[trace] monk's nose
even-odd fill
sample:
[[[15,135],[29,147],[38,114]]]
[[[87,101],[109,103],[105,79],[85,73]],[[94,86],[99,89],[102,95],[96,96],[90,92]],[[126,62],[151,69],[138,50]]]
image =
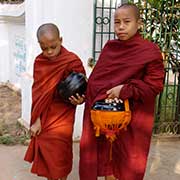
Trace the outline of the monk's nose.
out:
[[[52,52],[52,49],[48,49],[47,53],[50,54],[52,54],[53,50]]]
[[[124,24],[122,23],[119,24],[119,29],[124,29]]]

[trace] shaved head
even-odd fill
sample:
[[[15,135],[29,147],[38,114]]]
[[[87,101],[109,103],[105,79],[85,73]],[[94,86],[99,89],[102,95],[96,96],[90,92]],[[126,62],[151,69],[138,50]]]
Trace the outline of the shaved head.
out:
[[[58,27],[54,24],[52,23],[45,23],[47,24],[43,24],[38,28],[37,33],[37,37],[38,41],[40,40],[43,35],[48,35],[46,34],[51,35],[55,37],[59,38],[60,34]]]
[[[119,6],[118,6],[117,10],[123,8],[132,8],[134,12],[136,19],[139,20],[140,18],[140,12],[138,8],[135,4],[131,3],[125,3],[123,4]]]

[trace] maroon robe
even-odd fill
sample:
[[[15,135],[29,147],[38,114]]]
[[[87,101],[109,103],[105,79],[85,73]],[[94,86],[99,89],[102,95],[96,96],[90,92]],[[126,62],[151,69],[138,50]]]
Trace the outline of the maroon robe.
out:
[[[31,122],[31,126],[39,116],[41,120],[42,129],[41,133],[37,136],[32,138],[29,146],[25,156],[25,161],[33,162],[31,172],[36,174],[42,176],[52,179],[57,179],[68,175],[72,168],[72,137],[74,121],[75,111],[75,106],[69,103],[63,102],[58,95],[57,90],[57,85],[59,81],[65,79],[71,71],[80,72],[86,74],[81,61],[74,53],[68,51],[63,47],[61,47],[61,51],[59,55],[55,58],[53,60],[49,60],[41,54],[36,58],[34,66],[34,81],[32,89],[32,105]]]
[[[95,67],[89,78],[87,92],[87,99],[85,105],[85,110],[83,122],[83,130],[80,145],[80,180],[96,180],[98,176],[115,175],[120,180],[142,180],[144,175],[152,132],[154,115],[155,99],[158,93],[162,91],[163,87],[164,70],[161,53],[159,49],[155,44],[144,39],[137,33],[134,37],[126,41],[114,40],[108,41],[102,51]],[[126,131],[122,131],[117,135],[118,137],[114,143],[113,141],[112,154],[112,161],[110,161],[109,155],[110,145],[104,136],[96,138],[95,135],[90,117],[90,110],[95,101],[106,98],[106,91],[116,86],[122,84],[124,85],[120,93],[120,99],[129,99],[131,103],[132,118],[131,122]]]

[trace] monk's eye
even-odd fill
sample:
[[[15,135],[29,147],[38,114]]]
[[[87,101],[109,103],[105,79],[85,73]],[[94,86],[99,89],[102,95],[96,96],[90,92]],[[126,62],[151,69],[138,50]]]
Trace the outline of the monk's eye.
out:
[[[42,51],[45,51],[49,48],[42,47],[41,46]]]
[[[57,46],[51,46],[52,49],[56,49]]]
[[[119,24],[120,22],[119,21],[115,21],[114,24]]]

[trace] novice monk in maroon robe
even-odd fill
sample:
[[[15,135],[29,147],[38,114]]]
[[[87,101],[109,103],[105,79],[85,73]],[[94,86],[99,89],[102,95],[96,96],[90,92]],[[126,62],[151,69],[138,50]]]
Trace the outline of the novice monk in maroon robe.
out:
[[[115,11],[114,24],[115,32],[118,38],[117,40],[112,40],[108,41],[103,49],[90,77],[88,82],[87,95],[85,106],[85,112],[83,122],[83,130],[80,145],[80,180],[97,180],[97,176],[105,176],[106,180],[114,179],[123,180],[142,180],[145,172],[146,164],[150,143],[152,133],[155,103],[155,99],[158,93],[162,91],[163,87],[164,70],[161,53],[158,47],[153,43],[143,39],[138,32],[140,25],[139,11],[135,5],[124,4]],[[112,161],[109,156],[110,144],[103,134],[96,139],[90,115],[90,111],[94,103],[99,100],[112,98],[129,99],[132,113],[132,119],[126,130],[121,131],[117,134],[117,138],[112,145]]]
[[[57,93],[57,85],[60,81],[65,79],[69,73],[73,71],[78,72],[85,73],[81,60],[73,53],[68,51],[62,45],[62,39],[60,37],[58,28],[53,24],[44,24],[37,30],[37,37],[43,52],[35,59],[34,70],[34,81],[32,89],[32,112],[30,128],[32,138],[25,156],[25,160],[33,163],[31,171],[37,175],[46,177],[50,180],[66,180],[72,168],[72,137],[75,112],[75,105],[83,102],[83,97],[78,96],[78,98],[72,97],[70,99],[71,103],[66,103],[61,100]]]

